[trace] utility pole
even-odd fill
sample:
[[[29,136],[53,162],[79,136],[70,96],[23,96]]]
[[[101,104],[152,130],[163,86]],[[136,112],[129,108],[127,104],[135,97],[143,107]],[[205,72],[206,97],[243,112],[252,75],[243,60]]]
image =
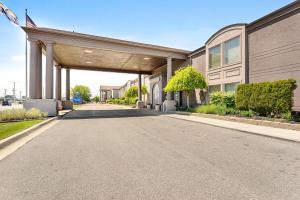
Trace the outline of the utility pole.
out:
[[[22,101],[22,91],[20,91],[20,101]]]
[[[18,81],[9,81],[13,83],[13,98],[15,103],[16,97],[16,93],[15,95],[16,90],[15,85]]]
[[[6,100],[6,97],[7,89],[4,89],[4,100]]]

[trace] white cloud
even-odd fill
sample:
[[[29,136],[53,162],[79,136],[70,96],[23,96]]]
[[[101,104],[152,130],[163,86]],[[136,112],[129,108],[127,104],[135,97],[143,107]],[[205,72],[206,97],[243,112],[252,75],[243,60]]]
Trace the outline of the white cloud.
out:
[[[25,55],[15,55],[17,56],[13,56],[12,55],[11,60],[18,62],[25,61]]]

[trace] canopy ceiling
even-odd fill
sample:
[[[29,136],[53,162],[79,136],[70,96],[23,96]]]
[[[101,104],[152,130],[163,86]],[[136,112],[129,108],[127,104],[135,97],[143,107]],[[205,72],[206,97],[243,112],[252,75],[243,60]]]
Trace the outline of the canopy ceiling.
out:
[[[46,50],[46,43],[53,43],[54,47],[54,58],[57,64],[65,68],[88,70],[110,71],[115,72],[138,73],[150,74],[153,70],[166,64],[166,58],[171,57],[174,59],[178,59],[182,60],[186,58],[190,51],[171,48],[148,44],[134,42],[110,38],[83,34],[79,33],[46,28],[35,28],[37,29],[22,27],[28,35],[29,41],[34,40],[39,40],[43,45]]]

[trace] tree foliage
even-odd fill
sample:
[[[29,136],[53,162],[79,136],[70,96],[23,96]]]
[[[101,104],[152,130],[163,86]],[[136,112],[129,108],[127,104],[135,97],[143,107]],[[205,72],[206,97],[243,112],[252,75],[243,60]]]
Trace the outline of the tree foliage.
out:
[[[71,89],[71,96],[74,96],[76,92],[79,92],[82,97],[83,100],[87,102],[90,102],[91,93],[90,88],[84,85],[76,85],[72,88]]]
[[[174,76],[170,79],[164,90],[166,92],[184,91],[188,92],[192,91],[196,89],[203,89],[207,87],[207,84],[203,75],[194,68],[190,65],[186,67],[176,71]]]
[[[187,103],[188,108],[190,107],[189,102],[189,98],[190,92],[195,90],[196,89],[203,89],[207,88],[207,84],[205,79],[203,75],[190,65],[186,66],[188,67],[182,68],[176,71],[174,76],[170,79],[168,83],[164,89],[165,92],[186,91]]]
[[[100,97],[99,96],[95,96],[93,99],[93,102],[98,103],[100,102]]]
[[[133,98],[138,97],[138,88],[137,86],[133,86],[129,88],[125,93],[125,97],[129,98]],[[144,84],[142,87],[142,93],[143,95],[147,94],[147,88]]]

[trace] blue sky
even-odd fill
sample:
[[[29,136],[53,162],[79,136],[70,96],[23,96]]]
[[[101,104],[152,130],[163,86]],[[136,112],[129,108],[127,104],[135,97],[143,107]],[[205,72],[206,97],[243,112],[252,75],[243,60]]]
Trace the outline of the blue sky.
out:
[[[198,48],[203,45],[208,38],[215,32],[224,26],[235,23],[248,23],[265,15],[287,4],[292,2],[292,0],[256,0],[246,1],[236,0],[218,1],[217,6],[215,1],[189,0],[176,1],[174,0],[125,0],[113,0],[109,1],[99,0],[74,1],[70,0],[45,0],[41,1],[31,0],[0,0],[4,4],[15,12],[19,18],[21,25],[24,25],[24,11],[27,7],[29,16],[33,19],[38,26],[54,28],[86,33],[160,45],[191,50]],[[3,96],[4,87],[8,89],[11,94],[12,83],[8,81],[18,81],[16,89],[24,91],[24,61],[25,44],[24,39],[25,35],[23,31],[9,23],[4,15],[0,15],[0,96]],[[71,71],[71,86],[77,84],[85,84],[91,87],[93,94],[96,95],[99,84],[106,84],[119,85],[124,83],[128,79],[136,78],[136,75],[131,75],[111,73]]]

